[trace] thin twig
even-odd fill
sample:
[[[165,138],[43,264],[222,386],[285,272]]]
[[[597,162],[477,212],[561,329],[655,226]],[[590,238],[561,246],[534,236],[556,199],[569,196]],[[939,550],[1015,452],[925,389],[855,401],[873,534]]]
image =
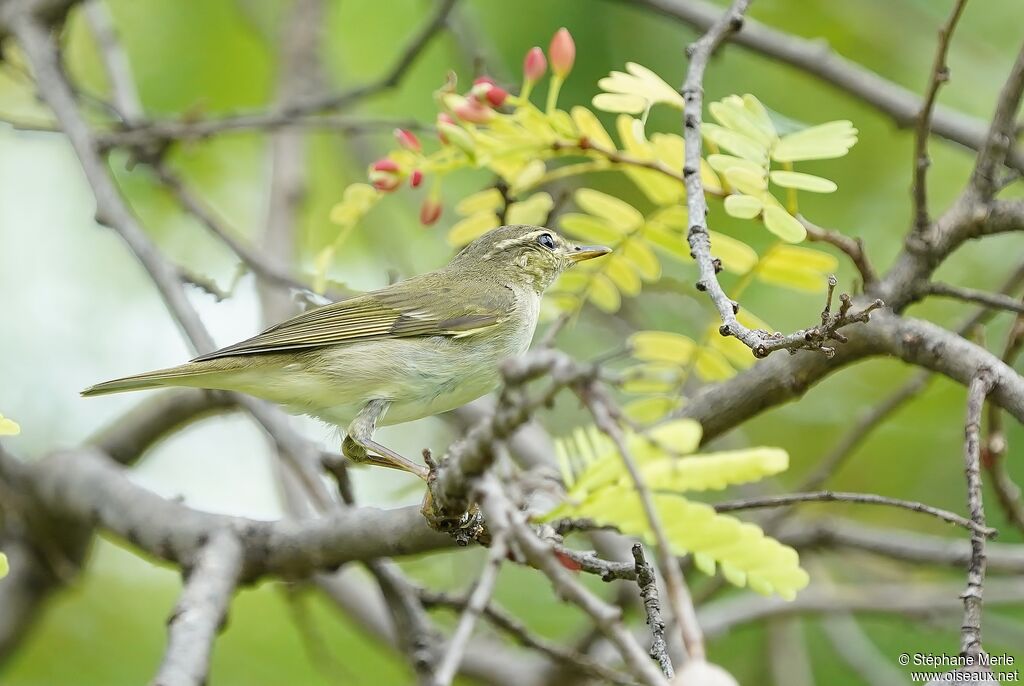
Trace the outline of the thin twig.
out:
[[[961,300],[979,304],[992,308],[1019,313],[1024,313],[1024,304],[1020,300],[1006,295],[930,281],[922,290],[924,294]]]
[[[858,237],[853,238],[839,232],[821,227],[809,221],[804,216],[799,216],[798,219],[807,231],[808,239],[812,241],[828,243],[838,248],[848,256],[860,273],[864,286],[868,286],[877,281],[878,277],[877,273],[867,257],[862,240]]]
[[[563,663],[572,670],[598,678],[604,682],[624,686],[635,686],[635,680],[600,663],[587,655],[535,634],[517,619],[493,603],[489,603],[483,609],[482,616],[496,628],[505,633],[516,642],[525,647],[543,654],[554,661]],[[461,610],[465,608],[467,602],[465,598],[456,598],[447,594],[426,589],[419,589],[419,595],[426,608],[439,607]]]
[[[1008,77],[1001,90],[983,147],[980,148],[970,182],[970,187],[974,189],[983,200],[989,200],[1002,184],[997,173],[1006,160],[1015,139],[1016,118],[1024,91],[1024,45],[1022,45]]]
[[[88,0],[84,5],[84,13],[94,35],[102,60],[103,66],[110,84],[113,103],[125,123],[129,124],[142,120],[145,115],[127,54],[120,42],[106,0]]]
[[[702,632],[697,621],[692,599],[679,565],[672,551],[663,523],[655,505],[651,491],[644,479],[621,430],[608,408],[607,400],[593,384],[583,396],[595,422],[595,426],[613,442],[628,472],[657,544],[659,568],[665,579],[673,611],[689,658],[693,660],[702,661],[706,659],[706,651]]]
[[[508,553],[508,547],[506,543],[506,531],[492,531],[492,541],[489,555],[483,570],[478,578],[462,612],[459,622],[434,672],[433,686],[448,686],[454,678],[474,626],[488,604],[493,593],[499,571]]]
[[[488,475],[482,479],[480,505],[488,522],[506,521],[511,539],[530,565],[546,575],[558,596],[572,603],[589,615],[596,625],[618,650],[627,666],[648,686],[664,686],[667,682],[622,622],[621,610],[608,604],[585,588],[561,563],[548,543],[540,539],[524,520],[522,514],[514,508],[492,476]]]
[[[311,292],[310,286],[269,261],[263,252],[246,244],[235,237],[234,233],[190,187],[163,162],[158,160],[152,162],[151,167],[157,178],[184,210],[196,218],[215,237],[237,256],[242,263],[260,279],[279,287],[291,289],[299,293]],[[333,300],[341,299],[346,293],[328,292],[325,296]]]
[[[1003,425],[1003,411],[994,404],[989,404],[987,433],[982,452],[982,465],[992,478],[992,485],[1000,505],[1009,521],[1024,533],[1024,502],[1021,489],[1014,481],[1006,468],[1005,457],[1008,450],[1008,440]],[[1024,315],[1018,315],[1010,329],[1001,360],[1011,366],[1024,348]]]
[[[730,512],[744,510],[776,507],[806,502],[845,502],[889,506],[929,515],[939,519],[968,529],[984,537],[990,537],[996,534],[995,530],[954,513],[918,502],[865,493],[825,491],[746,498],[715,503],[714,507],[717,512]]]
[[[922,233],[930,222],[929,218],[927,198],[927,170],[931,163],[928,153],[928,143],[930,136],[935,103],[940,86],[949,80],[947,57],[953,33],[962,14],[967,0],[956,0],[953,10],[938,32],[938,43],[931,71],[929,82],[917,120],[915,132],[914,169],[912,190],[915,212],[915,230]]]
[[[982,599],[986,567],[985,552],[985,536],[980,533],[986,526],[982,498],[980,467],[980,444],[981,418],[986,396],[994,388],[995,379],[987,368],[978,369],[968,388],[967,410],[965,428],[964,453],[968,508],[974,525],[971,538],[972,555],[967,574],[967,584],[963,595],[964,613],[961,631],[960,651],[962,655],[977,658],[982,650],[981,629]]]
[[[631,549],[634,558],[637,581],[645,611],[647,625],[650,627],[653,639],[649,654],[658,662],[665,677],[671,680],[674,676],[674,671],[665,637],[665,623],[662,617],[658,594],[657,583],[653,570],[645,558],[642,544],[634,543]]]

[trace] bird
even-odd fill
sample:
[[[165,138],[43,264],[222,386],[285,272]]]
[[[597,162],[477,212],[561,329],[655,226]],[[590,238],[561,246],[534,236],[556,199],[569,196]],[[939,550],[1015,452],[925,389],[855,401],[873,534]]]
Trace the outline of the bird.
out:
[[[403,423],[453,410],[495,389],[500,384],[500,363],[527,352],[537,325],[542,295],[561,273],[574,265],[612,252],[600,245],[578,245],[544,226],[510,225],[493,229],[462,248],[445,267],[376,290],[312,309],[237,343],[197,357],[181,365],[99,383],[82,391],[83,397],[166,387],[189,387],[238,392],[278,403],[293,413],[309,415],[345,429],[341,453],[354,463],[371,464],[407,471],[425,480],[429,470],[374,440],[376,427]]]

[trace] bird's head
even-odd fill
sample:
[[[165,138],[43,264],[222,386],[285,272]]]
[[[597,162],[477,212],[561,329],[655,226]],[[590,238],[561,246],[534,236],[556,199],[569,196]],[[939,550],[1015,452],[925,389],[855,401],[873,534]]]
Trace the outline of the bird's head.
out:
[[[451,267],[489,272],[515,283],[533,287],[539,292],[543,292],[563,271],[579,262],[608,254],[612,251],[605,246],[578,245],[547,228],[529,225],[514,225],[499,227],[485,234],[463,248],[452,261]]]

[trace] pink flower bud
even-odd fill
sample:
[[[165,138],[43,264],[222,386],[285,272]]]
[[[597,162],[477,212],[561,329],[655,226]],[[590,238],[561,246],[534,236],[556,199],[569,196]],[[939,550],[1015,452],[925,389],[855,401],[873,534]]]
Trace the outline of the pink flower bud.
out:
[[[493,86],[496,85],[494,79],[488,76],[478,76],[474,81],[474,86],[478,86],[486,84]]]
[[[422,183],[423,177],[423,173],[420,169],[415,169],[410,175],[410,185],[413,189],[417,187]]]
[[[553,37],[549,49],[549,53],[551,60],[552,71],[556,75],[563,78],[570,72],[573,66],[575,58],[575,45],[571,35],[567,29],[563,27],[558,30]]]
[[[504,103],[508,96],[508,92],[504,89],[494,85],[486,94],[486,98],[490,105],[495,108],[499,107]]]
[[[386,157],[375,162],[372,166],[372,170],[382,172],[399,172],[399,165],[393,160]]]
[[[403,148],[415,152],[420,152],[422,148],[420,142],[415,134],[408,130],[399,128],[394,129],[394,135],[398,143]]]
[[[523,68],[525,80],[531,82],[538,81],[544,74],[547,67],[547,61],[541,48],[535,46],[528,51],[524,59]]]
[[[377,190],[383,192],[391,192],[397,189],[399,182],[396,178],[388,177],[375,178],[372,173],[370,178],[373,186]]]
[[[469,99],[463,98],[453,109],[454,114],[460,119],[467,122],[476,123],[485,123],[491,119],[494,115],[493,111],[487,106],[474,99]]]
[[[442,206],[434,197],[427,197],[421,206],[419,214],[419,220],[425,226],[429,226],[433,224],[440,218],[442,211]]]
[[[393,160],[385,158],[375,162],[371,167],[369,174],[369,179],[374,187],[378,190],[384,192],[390,192],[396,189],[400,183],[399,165]]]
[[[439,138],[443,144],[448,144],[449,141],[444,132],[442,125],[454,125],[455,123],[451,116],[446,113],[438,113],[436,125],[437,125]]]

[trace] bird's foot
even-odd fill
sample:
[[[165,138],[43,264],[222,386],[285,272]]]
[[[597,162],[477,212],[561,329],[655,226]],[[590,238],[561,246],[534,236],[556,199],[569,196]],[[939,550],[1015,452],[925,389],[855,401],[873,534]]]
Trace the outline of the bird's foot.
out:
[[[373,441],[357,442],[350,436],[346,436],[342,444],[341,451],[346,458],[357,464],[367,464],[394,469],[410,473],[427,482],[429,473],[428,469],[409,460],[380,444]]]
[[[439,464],[433,459],[430,449],[423,449],[424,461],[428,468],[427,489],[422,502],[421,512],[430,527],[439,532],[449,534],[461,547],[475,541],[487,546],[488,542],[488,532],[485,525],[483,515],[475,504],[471,505],[468,510],[456,513],[446,512],[433,497],[433,488]]]

